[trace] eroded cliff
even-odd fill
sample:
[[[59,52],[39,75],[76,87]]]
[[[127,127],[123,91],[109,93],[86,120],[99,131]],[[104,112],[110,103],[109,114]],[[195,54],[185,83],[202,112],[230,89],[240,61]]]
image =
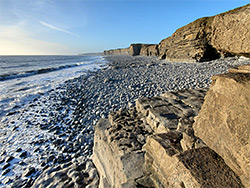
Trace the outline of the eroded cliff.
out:
[[[171,36],[163,40],[157,45],[151,45],[133,44],[128,48],[125,48],[126,54],[134,55],[155,56],[159,56],[160,59],[167,59],[173,61],[180,61],[191,62],[211,60],[226,56],[241,55],[248,57],[250,57],[250,4],[215,16],[201,18],[187,25],[180,28]],[[124,54],[124,52],[119,49],[117,50],[109,50],[105,51],[105,55],[114,54]],[[132,46],[137,49],[140,48],[140,50],[134,50],[137,52],[134,53]]]

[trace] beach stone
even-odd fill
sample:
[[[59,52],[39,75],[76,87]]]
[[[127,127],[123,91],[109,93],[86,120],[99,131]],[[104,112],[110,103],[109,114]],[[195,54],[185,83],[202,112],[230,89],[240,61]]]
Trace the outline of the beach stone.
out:
[[[10,166],[10,163],[6,163],[2,168],[2,170],[4,170]]]
[[[106,59],[110,61],[110,65],[117,65],[119,68],[115,70],[109,68],[95,73],[89,73],[78,78],[60,84],[58,88],[43,95],[36,103],[33,107],[23,107],[25,108],[16,119],[11,120],[11,126],[18,124],[21,130],[25,130],[26,123],[24,121],[29,120],[30,128],[26,132],[37,135],[29,146],[28,144],[30,155],[23,159],[25,164],[21,162],[22,166],[18,164],[13,166],[13,170],[10,174],[14,176],[18,173],[22,173],[29,166],[44,164],[46,166],[37,168],[38,172],[31,175],[33,179],[37,178],[43,171],[59,163],[58,153],[62,153],[65,160],[61,161],[60,166],[66,164],[74,158],[77,157],[74,163],[77,164],[79,154],[85,158],[84,160],[88,159],[92,153],[93,139],[93,122],[97,122],[100,119],[92,112],[97,111],[102,112],[107,118],[110,111],[128,107],[128,102],[135,104],[134,100],[139,97],[147,96],[150,97],[161,94],[168,90],[173,89],[179,89],[183,86],[187,86],[192,88],[201,87],[210,83],[209,76],[215,73],[226,71],[226,67],[239,63],[238,58],[228,58],[218,61],[214,61],[197,64],[188,64],[184,63],[176,64],[164,61],[166,65],[159,67],[160,61],[155,58],[149,57],[140,57],[124,56],[120,57],[110,56]],[[134,117],[127,118],[123,121],[122,130],[118,135],[112,134],[112,138],[118,143],[120,138],[122,144],[120,148],[124,148],[125,152],[129,152],[140,148],[146,143],[147,133],[144,137],[144,128],[150,135],[155,133],[142,115],[141,120],[143,124],[135,122],[136,126],[132,126]],[[18,155],[22,152],[16,154],[17,145],[10,142],[6,147],[12,148],[7,153],[18,157],[9,163],[21,161]],[[176,131],[189,130],[190,126],[186,123],[179,123],[186,117],[179,119]],[[52,129],[56,125],[61,133],[44,131],[39,128],[39,124],[43,124]],[[66,146],[73,147],[72,153],[67,154],[62,152],[62,146]],[[53,160],[48,164],[46,164],[46,158],[53,154],[57,159]],[[79,133],[85,136],[80,144],[76,138]],[[116,81],[103,84],[104,78],[111,78]],[[10,122],[6,121],[3,125],[7,130]],[[62,144],[55,142],[60,137],[64,141]],[[147,69],[146,64],[153,64],[155,61],[155,65]],[[23,143],[23,140],[12,140],[16,143]],[[40,148],[39,152],[33,153],[36,148]],[[21,179],[30,179],[30,176],[26,177],[22,176]],[[190,84],[186,85],[186,80],[190,80]],[[199,147],[199,143],[195,141],[195,146]],[[33,128],[39,132],[29,131]],[[135,184],[140,185],[136,179]],[[76,100],[71,102],[71,97]],[[7,152],[2,157],[6,158]],[[5,130],[3,134],[9,134]],[[240,60],[241,63],[246,63],[244,61]],[[68,114],[65,114],[65,107]],[[96,100],[101,97],[101,101]],[[63,105],[63,109],[58,107]],[[118,121],[116,127],[119,128]],[[132,122],[131,126],[126,126]],[[157,89],[161,86],[162,90]],[[72,144],[67,143],[71,140]],[[78,145],[72,143],[79,143],[79,148]],[[60,108],[61,111],[55,110]],[[172,89],[171,83],[174,85]],[[33,157],[37,159],[33,161]],[[126,141],[127,137],[130,140]],[[133,135],[133,132],[137,133]]]
[[[22,157],[27,157],[28,154],[27,151],[23,151],[19,156],[19,157],[24,158]]]
[[[11,183],[12,182],[14,181],[10,178],[6,178],[2,181],[4,182],[2,183],[6,185]]]
[[[21,152],[22,150],[23,149],[19,148],[15,151],[17,152]]]
[[[5,169],[2,173],[1,175],[3,175],[1,176],[5,175],[11,171],[11,169],[7,168],[9,169]]]
[[[227,73],[212,77],[213,82],[205,98],[205,101],[198,116],[195,120],[194,129],[195,135],[203,140],[207,146],[208,146],[221,156],[225,161],[226,163],[240,178],[245,187],[250,187],[250,159],[249,155],[250,151],[250,145],[249,141],[250,137],[250,126],[249,128],[250,120],[249,116],[250,106],[250,74],[242,73]]]
[[[86,163],[82,163],[74,164],[68,163],[67,165],[51,167],[48,168],[37,178],[32,186],[32,188],[40,188],[53,186],[61,188],[66,187],[86,187],[87,185],[90,187],[97,188],[98,186],[99,178],[98,174],[95,174],[95,176],[90,176],[89,173],[95,171],[94,167],[95,168],[93,164],[91,168],[87,170],[86,167]],[[91,161],[88,161],[88,163],[92,163]]]
[[[8,162],[12,161],[14,158],[13,156],[9,156],[7,157],[6,157],[5,161]]]
[[[27,177],[31,175],[36,172],[36,169],[33,167],[29,167],[24,171],[23,176]]]
[[[6,159],[1,159],[0,162],[0,164],[6,161],[4,160]]]

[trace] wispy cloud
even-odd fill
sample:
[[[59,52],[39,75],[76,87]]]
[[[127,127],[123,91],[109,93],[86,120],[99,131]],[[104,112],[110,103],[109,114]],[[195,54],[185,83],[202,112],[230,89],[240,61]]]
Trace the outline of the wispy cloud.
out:
[[[16,26],[2,27],[0,25],[0,44],[5,47],[1,48],[0,49],[0,55],[50,55],[75,54],[79,53],[75,50],[69,47],[59,43],[49,42],[51,41],[45,41],[30,37],[29,35],[30,34]]]
[[[59,31],[72,35],[75,35],[71,32],[66,30],[52,25],[43,21],[40,21],[41,24],[51,29]]]

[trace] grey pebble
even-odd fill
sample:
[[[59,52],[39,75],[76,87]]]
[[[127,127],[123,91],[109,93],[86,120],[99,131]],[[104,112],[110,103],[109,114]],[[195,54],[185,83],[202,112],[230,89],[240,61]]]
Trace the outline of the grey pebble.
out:
[[[13,156],[9,156],[4,160],[7,162],[9,162],[13,160],[15,158]]]
[[[9,169],[5,169],[2,173],[1,175],[3,175],[1,176],[5,175],[11,171],[11,169],[7,168]]]
[[[36,172],[36,169],[33,167],[29,167],[24,171],[23,176],[27,177]]]
[[[10,166],[10,163],[6,163],[2,168],[2,170],[4,170]]]
[[[22,157],[27,157],[28,154],[27,151],[23,151],[19,156],[19,157],[24,158]]]

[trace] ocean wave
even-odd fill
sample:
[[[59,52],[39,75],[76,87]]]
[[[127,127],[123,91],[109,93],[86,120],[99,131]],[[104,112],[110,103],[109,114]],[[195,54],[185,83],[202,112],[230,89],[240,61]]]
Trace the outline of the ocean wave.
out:
[[[22,72],[6,74],[0,75],[0,81],[5,81],[7,80],[19,78],[26,77],[38,74],[43,74],[51,72],[56,71],[63,69],[70,68],[78,66],[89,65],[93,64],[93,61],[92,63],[80,62],[81,63],[69,64],[71,65],[66,65],[55,67],[43,68],[36,70],[31,70]]]

